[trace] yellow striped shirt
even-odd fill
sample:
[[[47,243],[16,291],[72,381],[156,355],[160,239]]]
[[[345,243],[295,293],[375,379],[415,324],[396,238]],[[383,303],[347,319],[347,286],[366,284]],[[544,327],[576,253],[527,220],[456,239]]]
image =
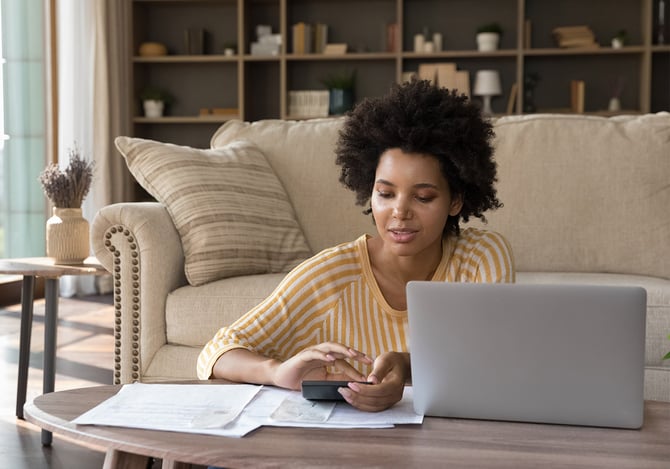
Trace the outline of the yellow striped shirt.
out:
[[[372,272],[367,249],[366,234],[356,240],[327,249],[305,261],[290,272],[270,296],[231,325],[220,329],[204,347],[199,356],[197,370],[200,379],[207,379],[211,376],[214,363],[224,353],[235,348],[245,348],[265,356],[284,361],[306,347],[329,341],[338,342],[360,351],[373,358],[387,351],[407,351],[407,312],[391,308],[383,297]],[[502,236],[494,232],[470,228],[462,230],[458,238],[450,237],[444,241],[442,258],[433,276],[432,281],[465,282],[513,282],[515,278],[514,263],[510,246]],[[364,365],[355,363],[360,372],[367,375],[372,370]]]

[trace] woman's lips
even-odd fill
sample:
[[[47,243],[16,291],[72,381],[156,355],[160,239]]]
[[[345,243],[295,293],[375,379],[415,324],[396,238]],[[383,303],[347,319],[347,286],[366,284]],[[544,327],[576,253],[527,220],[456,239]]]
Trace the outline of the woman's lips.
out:
[[[406,229],[389,229],[388,231],[391,237],[395,242],[402,243],[406,243],[410,242],[415,239],[418,231]]]

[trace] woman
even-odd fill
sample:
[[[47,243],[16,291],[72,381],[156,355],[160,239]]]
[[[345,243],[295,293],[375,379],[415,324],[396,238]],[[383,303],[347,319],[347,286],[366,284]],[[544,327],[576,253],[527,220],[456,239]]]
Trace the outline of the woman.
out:
[[[198,363],[199,378],[224,378],[232,381],[274,385],[299,390],[303,380],[347,380],[349,385],[338,390],[345,400],[358,409],[373,411],[385,410],[401,399],[405,384],[411,383],[409,351],[407,341],[406,283],[411,280],[466,282],[514,282],[513,258],[510,247],[500,234],[470,228],[461,230],[458,224],[472,217],[484,219],[484,211],[502,207],[495,194],[496,166],[492,158],[492,127],[466,97],[422,81],[394,86],[387,96],[363,101],[348,115],[336,147],[337,162],[341,167],[341,182],[356,193],[358,205],[368,206],[377,230],[376,236],[364,235],[356,240],[327,249],[296,267],[267,299],[230,326],[222,328],[201,352]]]

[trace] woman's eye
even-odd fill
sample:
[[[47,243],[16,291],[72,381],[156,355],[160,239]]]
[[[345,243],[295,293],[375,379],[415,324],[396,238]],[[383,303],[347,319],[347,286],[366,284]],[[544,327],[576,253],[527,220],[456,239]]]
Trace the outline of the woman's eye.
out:
[[[417,195],[417,200],[422,203],[428,203],[435,199],[433,198],[435,197],[418,197]]]
[[[391,193],[383,191],[378,191],[378,196],[382,198],[389,198],[393,195]]]

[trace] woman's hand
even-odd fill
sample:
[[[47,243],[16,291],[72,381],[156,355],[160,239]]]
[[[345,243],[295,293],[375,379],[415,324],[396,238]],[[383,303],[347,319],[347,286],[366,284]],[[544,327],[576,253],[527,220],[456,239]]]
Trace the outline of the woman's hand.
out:
[[[315,380],[332,380],[365,381],[366,377],[356,370],[347,360],[359,361],[368,365],[373,363],[372,359],[358,351],[339,343],[331,342],[326,342],[305,349],[287,360],[278,364],[274,370],[272,381],[274,385],[285,388],[297,390],[301,390],[301,382],[306,379]],[[337,373],[328,373],[327,367],[333,367]]]
[[[379,356],[374,362],[373,372],[365,380],[373,384],[365,384],[350,382],[347,388],[341,388],[340,392],[347,402],[358,409],[366,411],[380,411],[389,408],[402,399],[405,383],[410,381],[410,362],[408,353],[388,352]]]

